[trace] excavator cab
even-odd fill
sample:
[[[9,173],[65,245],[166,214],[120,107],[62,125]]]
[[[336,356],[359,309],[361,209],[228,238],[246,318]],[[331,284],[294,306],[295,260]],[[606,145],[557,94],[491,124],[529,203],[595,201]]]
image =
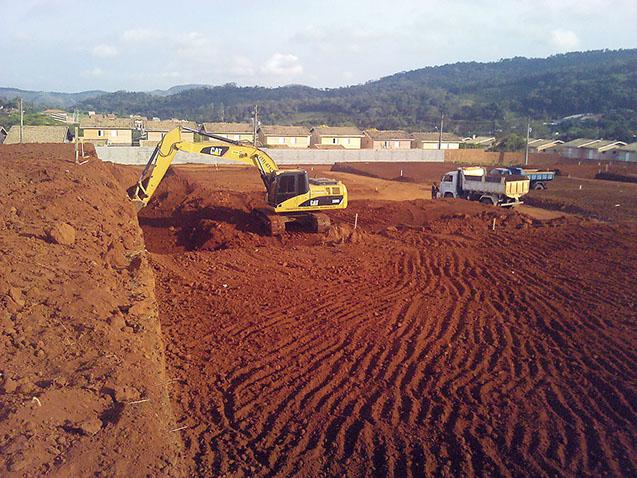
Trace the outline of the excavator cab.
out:
[[[307,172],[299,170],[286,170],[284,171],[278,171],[274,176],[273,181],[268,194],[268,202],[271,206],[276,207],[289,199],[302,195],[307,194],[309,190],[309,181]]]

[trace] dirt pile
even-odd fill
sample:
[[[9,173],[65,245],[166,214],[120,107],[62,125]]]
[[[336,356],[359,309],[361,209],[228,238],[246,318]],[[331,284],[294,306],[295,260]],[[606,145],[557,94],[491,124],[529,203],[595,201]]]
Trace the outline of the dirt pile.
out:
[[[105,165],[94,157],[81,167],[74,164],[72,145],[0,146],[0,163],[4,172],[0,180],[0,454],[0,475],[5,476],[175,476],[181,474],[180,444],[167,395],[164,359],[154,294],[154,280],[133,209],[125,199],[125,193]]]
[[[353,200],[348,210],[331,213],[335,227],[316,243],[295,232],[273,240],[256,234],[251,243],[233,219],[218,217],[213,228],[233,228],[237,242],[218,250],[169,251],[152,255],[162,326],[166,339],[173,402],[187,447],[189,475],[272,476],[581,475],[633,475],[637,470],[636,382],[637,305],[637,228],[632,225],[610,225],[575,217],[538,221],[518,213],[461,201],[385,201]],[[217,200],[191,177],[192,194],[207,200],[199,205],[211,208]],[[210,185],[219,179],[215,170],[197,172],[201,184]],[[146,239],[156,231],[144,225]],[[249,204],[234,203],[241,210]]]

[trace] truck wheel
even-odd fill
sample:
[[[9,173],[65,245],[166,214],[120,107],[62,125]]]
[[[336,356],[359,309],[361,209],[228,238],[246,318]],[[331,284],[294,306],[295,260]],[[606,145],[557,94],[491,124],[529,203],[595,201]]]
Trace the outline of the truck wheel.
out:
[[[453,193],[449,192],[446,192],[444,195],[445,198],[452,198],[454,197]]]
[[[487,205],[492,205],[494,204],[491,198],[486,197],[482,197],[479,202],[482,204]]]
[[[537,183],[534,185],[534,189],[537,190],[542,190],[546,189],[545,185],[542,183]]]

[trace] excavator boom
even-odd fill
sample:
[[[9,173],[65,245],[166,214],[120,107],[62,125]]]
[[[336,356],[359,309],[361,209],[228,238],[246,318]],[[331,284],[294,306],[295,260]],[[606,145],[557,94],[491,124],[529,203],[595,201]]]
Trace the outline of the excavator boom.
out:
[[[214,135],[208,135],[217,141],[213,142],[190,142],[182,141],[181,128],[178,127],[168,132],[157,146],[141,174],[137,183],[128,190],[130,199],[135,203],[138,211],[147,205],[166,173],[177,153],[181,151],[206,155],[240,162],[257,168],[265,186],[269,191],[272,174],[279,169],[273,159],[260,149]]]

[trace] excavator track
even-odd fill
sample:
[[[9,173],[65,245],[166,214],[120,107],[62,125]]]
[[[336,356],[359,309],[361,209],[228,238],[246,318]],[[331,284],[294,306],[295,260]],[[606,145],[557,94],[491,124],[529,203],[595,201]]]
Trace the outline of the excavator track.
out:
[[[256,208],[252,210],[253,216],[261,223],[266,233],[271,236],[277,236],[283,234],[285,231],[286,218],[278,215],[265,208]]]
[[[316,233],[322,233],[326,232],[329,228],[331,224],[330,218],[326,214],[320,213],[311,213],[311,221],[312,231]]]

